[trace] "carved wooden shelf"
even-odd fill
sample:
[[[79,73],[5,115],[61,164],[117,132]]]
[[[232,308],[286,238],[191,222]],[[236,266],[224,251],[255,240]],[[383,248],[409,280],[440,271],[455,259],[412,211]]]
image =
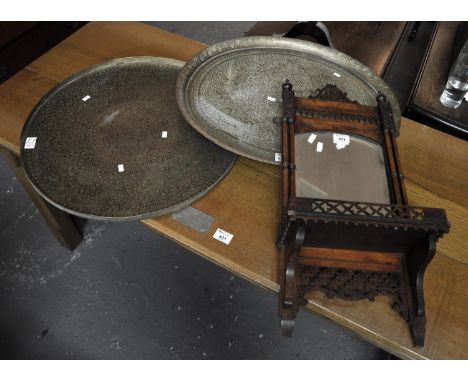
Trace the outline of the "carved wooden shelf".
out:
[[[425,335],[425,314],[423,290],[424,271],[435,253],[435,244],[438,238],[449,231],[449,225],[444,210],[431,208],[408,206],[407,197],[396,144],[397,129],[394,124],[392,108],[383,95],[377,96],[377,107],[361,105],[351,100],[335,86],[327,85],[308,98],[295,97],[291,84],[287,81],[283,86],[283,204],[284,210],[277,243],[281,251],[280,268],[280,290],[279,311],[283,333],[291,336],[298,307],[306,303],[305,294],[314,290],[323,291],[329,298],[336,297],[351,300],[367,299],[372,300],[379,294],[392,298],[392,306],[408,323],[415,346],[423,346]],[[300,153],[299,136],[305,134],[314,141],[321,133],[347,134],[348,145],[352,138],[363,140],[373,147],[377,153],[382,152],[380,168],[387,175],[381,199],[388,198],[388,203],[379,203],[360,201],[298,196],[297,180],[310,170],[302,168],[300,173],[297,164],[300,155],[314,155],[313,146],[302,146],[304,153]],[[333,155],[344,155],[342,147],[328,147],[332,152],[329,161],[335,161]],[[311,193],[320,188],[309,182]],[[338,176],[336,165],[333,172],[328,177]],[[366,164],[354,161],[355,168]],[[370,173],[366,180],[376,182]],[[375,197],[364,192],[360,197]],[[322,152],[322,147],[317,143],[317,152]],[[343,187],[354,187],[349,183]]]

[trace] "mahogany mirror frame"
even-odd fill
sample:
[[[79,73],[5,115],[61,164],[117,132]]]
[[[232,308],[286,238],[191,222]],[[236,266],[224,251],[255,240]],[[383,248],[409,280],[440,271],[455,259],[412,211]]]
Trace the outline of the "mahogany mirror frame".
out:
[[[282,195],[283,212],[277,244],[280,251],[280,276],[279,315],[283,335],[291,336],[299,306],[307,304],[306,293],[315,290],[323,291],[329,299],[335,297],[351,300],[368,299],[372,302],[377,295],[386,295],[392,299],[392,306],[408,324],[414,345],[423,347],[425,334],[425,313],[423,287],[424,272],[435,252],[435,242],[450,229],[444,210],[440,209],[409,206],[396,144],[397,130],[395,126],[391,105],[381,93],[376,98],[376,107],[363,105],[349,99],[345,93],[333,85],[327,85],[307,98],[296,97],[291,83],[287,80],[282,86],[283,117],[282,122]],[[383,150],[390,200],[389,204],[355,201],[297,197],[295,191],[295,134],[329,132],[350,135],[370,140],[381,146]]]

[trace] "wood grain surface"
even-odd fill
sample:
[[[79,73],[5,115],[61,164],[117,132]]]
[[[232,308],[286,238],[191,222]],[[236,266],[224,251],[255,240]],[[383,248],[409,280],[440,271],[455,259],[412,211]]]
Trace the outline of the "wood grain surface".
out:
[[[409,120],[404,120],[400,134],[397,140],[404,174],[406,178],[411,180],[443,198],[448,199],[468,209],[468,143],[460,139],[447,134],[441,133],[433,129]]]
[[[353,331],[369,341],[402,358],[468,358],[468,258],[467,251],[468,231],[466,226],[467,206],[467,143],[403,118],[399,143],[401,161],[405,172],[408,197],[411,204],[445,208],[452,226],[451,232],[438,243],[437,254],[427,270],[424,282],[428,323],[425,348],[413,348],[406,324],[389,305],[386,297],[378,297],[375,302],[362,301],[354,302],[326,298],[320,292],[309,294],[306,310],[319,314]],[[175,221],[170,216],[142,221],[145,225],[168,237],[213,262],[271,291],[278,292],[278,255],[274,245],[281,213],[280,186],[280,168],[240,157],[229,175],[214,189],[201,199],[194,203],[194,207],[214,217],[215,221],[207,233],[199,233]],[[152,55],[187,60],[205,45],[139,23],[95,22],[87,25],[22,71],[0,86],[0,144],[18,154],[21,129],[29,112],[40,97],[59,81],[81,69],[108,59],[134,55]],[[226,245],[211,238],[217,228],[221,228],[235,235],[230,244]]]
[[[35,105],[57,82],[49,79],[36,72],[24,69],[5,82],[0,87],[0,144],[15,153],[19,153],[20,137],[22,127],[32,109]]]

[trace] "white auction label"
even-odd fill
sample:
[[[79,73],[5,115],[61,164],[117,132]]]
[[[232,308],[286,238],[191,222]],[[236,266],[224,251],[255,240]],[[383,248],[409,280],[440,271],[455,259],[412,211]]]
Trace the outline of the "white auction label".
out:
[[[350,144],[350,140],[349,135],[338,134],[334,133],[333,136],[333,143],[337,146],[335,147],[339,150],[344,148]]]
[[[167,138],[167,134],[168,135],[167,131],[162,131],[162,138]]]
[[[323,143],[321,142],[317,142],[316,151],[318,152],[322,152],[323,150]]]
[[[317,136],[317,135],[312,133],[309,137],[307,141],[308,141],[308,143],[312,144],[315,140]]]
[[[124,165],[122,164],[118,164],[118,172],[124,172]]]
[[[268,96],[267,99],[268,100],[274,102],[276,102],[276,98]]]
[[[213,236],[216,240],[220,241],[227,245],[230,243],[234,235],[223,230],[219,228],[218,228]]]
[[[91,98],[89,95],[86,95],[86,96],[82,98],[82,102],[83,101],[85,102]]]
[[[275,153],[275,162],[281,162],[282,158],[281,153]]]
[[[25,142],[24,149],[34,149],[36,144],[37,138],[38,137],[27,137]]]

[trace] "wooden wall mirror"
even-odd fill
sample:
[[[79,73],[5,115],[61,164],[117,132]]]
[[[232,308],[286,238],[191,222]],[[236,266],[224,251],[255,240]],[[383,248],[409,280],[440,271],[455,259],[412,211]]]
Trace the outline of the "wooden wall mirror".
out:
[[[423,346],[425,334],[425,315],[423,289],[423,274],[435,252],[435,242],[450,229],[444,210],[409,206],[407,199],[396,143],[397,132],[390,104],[382,94],[377,95],[377,106],[359,105],[334,85],[327,85],[308,98],[295,97],[292,84],[287,81],[283,84],[283,149],[282,154],[283,176],[283,214],[278,241],[281,254],[279,312],[283,334],[291,336],[298,307],[307,303],[305,296],[310,290],[321,290],[328,296],[354,300],[363,299],[373,300],[378,295],[388,295],[393,301],[392,307],[407,321],[415,346]]]

